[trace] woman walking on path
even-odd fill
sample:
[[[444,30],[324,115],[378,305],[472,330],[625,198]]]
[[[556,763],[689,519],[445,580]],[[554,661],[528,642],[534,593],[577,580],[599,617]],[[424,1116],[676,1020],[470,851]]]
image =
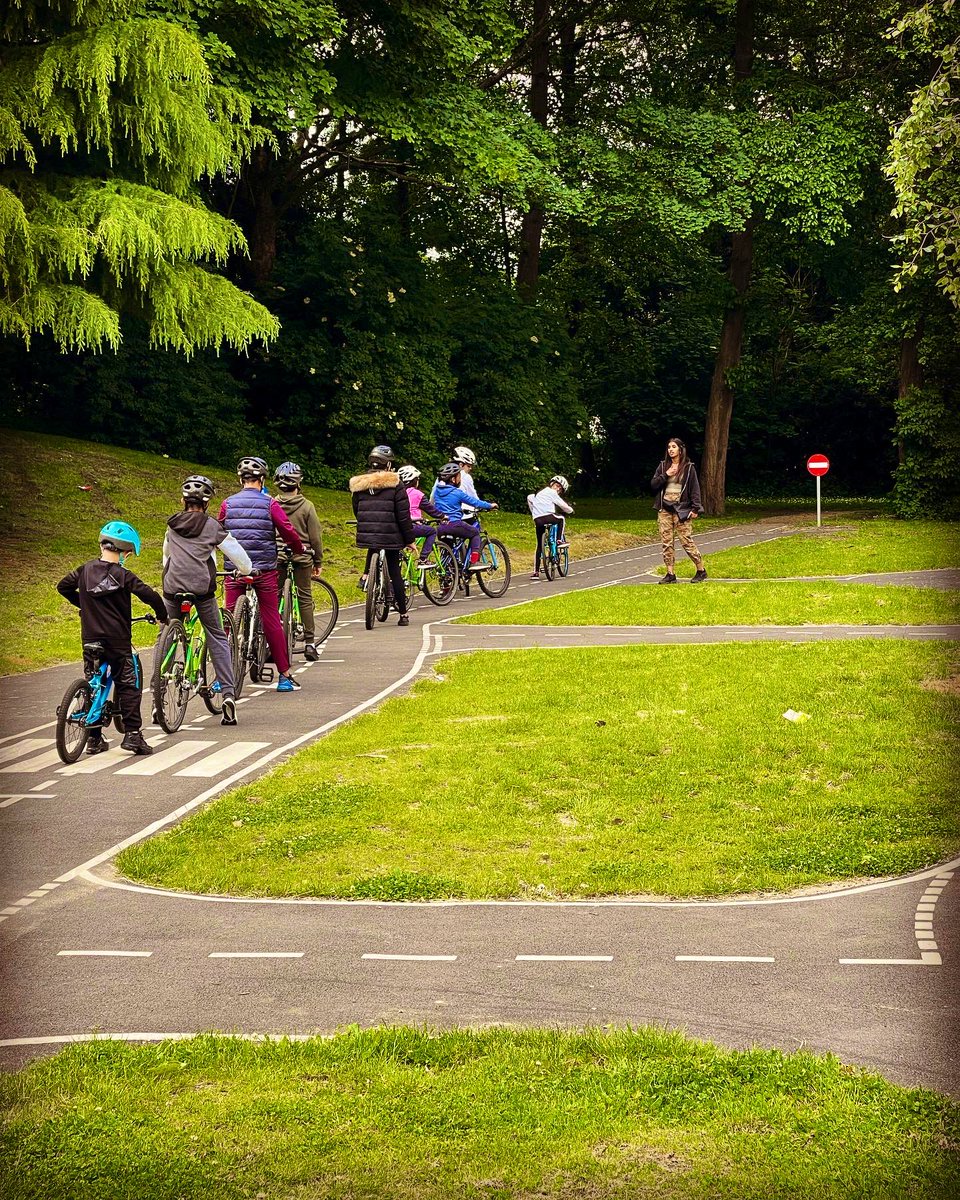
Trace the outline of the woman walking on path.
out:
[[[695,467],[688,457],[685,445],[679,438],[672,438],[668,443],[664,460],[660,462],[651,482],[663,551],[663,560],[668,572],[658,583],[665,584],[676,583],[674,544],[676,536],[697,570],[691,581],[698,584],[708,578],[703,566],[703,559],[692,537],[690,522],[703,512],[699,483]]]

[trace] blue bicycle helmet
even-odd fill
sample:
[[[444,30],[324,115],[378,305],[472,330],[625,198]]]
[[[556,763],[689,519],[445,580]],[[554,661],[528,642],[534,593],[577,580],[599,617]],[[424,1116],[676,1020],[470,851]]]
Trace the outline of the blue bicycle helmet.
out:
[[[128,523],[121,521],[110,521],[102,528],[99,535],[100,545],[106,545],[120,553],[130,553],[139,554],[141,549],[140,537],[136,530]]]
[[[292,490],[299,487],[303,479],[303,472],[299,464],[289,461],[281,464],[274,473],[274,480],[281,489]]]

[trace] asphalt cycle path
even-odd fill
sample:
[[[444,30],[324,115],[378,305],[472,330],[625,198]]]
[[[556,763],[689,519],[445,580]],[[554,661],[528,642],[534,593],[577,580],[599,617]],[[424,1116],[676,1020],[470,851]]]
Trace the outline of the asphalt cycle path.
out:
[[[158,753],[144,761],[110,753],[67,769],[51,759],[51,714],[75,666],[0,680],[0,702],[20,727],[0,737],[0,826],[6,903],[0,910],[5,993],[0,1014],[0,1064],[11,1067],[96,1031],[139,1039],[217,1029],[241,1033],[310,1035],[349,1023],[556,1024],[651,1023],[677,1027],[727,1045],[807,1046],[880,1068],[891,1078],[960,1093],[955,1004],[957,985],[955,862],[905,879],[796,896],[682,904],[634,897],[624,901],[406,904],[244,900],[171,894],[128,885],[111,870],[114,853],[235,783],[254,777],[326,731],[409,683],[446,653],[497,643],[495,626],[448,626],[449,617],[554,592],[617,582],[652,582],[660,547],[651,545],[573,564],[570,578],[545,586],[518,579],[500,603],[474,597],[442,611],[420,603],[405,631],[389,625],[367,632],[356,609],[346,608],[318,663],[298,666],[303,692],[282,697],[265,688],[245,693],[239,729],[223,729],[197,706],[174,738],[148,729]],[[623,630],[523,630],[523,637],[550,644],[623,644]],[[788,530],[767,524],[716,531],[698,539],[704,552],[781,536]],[[934,636],[957,637],[956,628],[944,626]],[[682,631],[661,629],[661,642]],[[780,631],[796,641],[798,626]],[[715,641],[717,630],[696,631]]]

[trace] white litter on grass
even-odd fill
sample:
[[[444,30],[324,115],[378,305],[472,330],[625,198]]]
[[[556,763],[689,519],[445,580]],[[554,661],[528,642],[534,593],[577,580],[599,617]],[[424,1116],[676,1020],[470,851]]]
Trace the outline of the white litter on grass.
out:
[[[783,718],[794,723],[801,723],[811,719],[809,714],[802,712],[796,711],[791,708],[782,713]]]

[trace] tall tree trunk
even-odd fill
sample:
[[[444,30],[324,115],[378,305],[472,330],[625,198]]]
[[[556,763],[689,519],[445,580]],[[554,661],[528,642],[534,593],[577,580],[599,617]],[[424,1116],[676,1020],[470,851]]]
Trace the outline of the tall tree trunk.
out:
[[[273,185],[276,160],[268,149],[259,146],[254,152],[249,163],[243,168],[243,180],[248,199],[250,216],[247,232],[250,251],[250,270],[254,283],[259,286],[267,282],[272,272],[277,252],[277,238],[279,215],[274,197]]]
[[[902,404],[912,390],[923,387],[923,371],[919,353],[919,347],[923,332],[923,318],[921,317],[914,332],[902,338],[899,367],[898,397]],[[899,465],[903,466],[906,456],[905,443],[903,437],[899,434],[897,445]]]
[[[531,53],[530,115],[546,129],[548,118],[549,70],[550,0],[534,0]],[[517,274],[518,289],[525,298],[533,299],[536,293],[539,276],[541,243],[546,211],[542,205],[533,200],[522,219]]]
[[[741,362],[744,326],[744,300],[750,279],[753,257],[753,217],[743,231],[734,233],[732,239],[729,279],[733,292],[732,300],[724,316],[707,409],[702,466],[702,499],[707,515],[722,515],[725,511],[726,465],[734,397],[728,374]],[[737,0],[734,45],[734,78],[737,85],[748,79],[752,71],[754,47],[754,0]]]

